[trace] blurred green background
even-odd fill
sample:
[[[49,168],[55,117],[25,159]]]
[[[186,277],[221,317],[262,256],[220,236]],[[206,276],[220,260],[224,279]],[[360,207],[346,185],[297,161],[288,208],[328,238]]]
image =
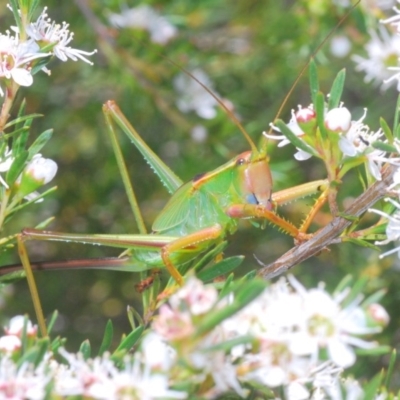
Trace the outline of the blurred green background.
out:
[[[174,84],[181,71],[168,62],[168,58],[192,71],[200,68],[208,75],[213,88],[221,97],[229,100],[249,133],[256,140],[267,130],[295,79],[314,51],[344,16],[347,10],[327,1],[237,1],[219,0],[192,2],[182,0],[149,2],[103,0],[74,2],[50,0],[45,3],[50,17],[58,22],[67,21],[75,35],[71,46],[89,51],[97,47],[99,53],[89,58],[94,62],[93,66],[80,62],[63,63],[55,59],[50,65],[51,77],[39,72],[35,77],[33,86],[20,90],[20,96],[27,99],[28,111],[43,114],[34,124],[34,134],[54,127],[54,137],[41,153],[59,163],[59,171],[55,180],[58,190],[47,200],[15,218],[4,233],[13,233],[53,215],[55,219],[50,228],[57,231],[91,233],[130,233],[137,232],[107,136],[101,108],[106,99],[114,99],[149,145],[184,181],[189,180],[196,174],[214,169],[238,153],[249,149],[246,142],[234,124],[220,108],[216,107],[216,116],[211,119],[200,118],[195,112],[183,113],[176,104],[191,95],[192,85],[188,80],[186,93],[179,92]],[[140,300],[133,286],[139,281],[139,275],[109,271],[82,271],[37,272],[37,281],[46,315],[59,309],[57,333],[68,338],[67,349],[76,350],[82,340],[89,338],[96,351],[108,318],[113,319],[117,340],[123,332],[130,331],[125,309],[128,304],[140,309]],[[374,129],[378,129],[380,116],[392,123],[397,93],[394,88],[382,93],[377,86],[364,84],[362,74],[355,72],[351,54],[363,54],[367,28],[379,16],[371,7],[368,14],[363,7],[357,7],[332,36],[346,36],[351,46],[350,53],[340,58],[332,55],[330,38],[316,56],[322,89],[326,94],[338,70],[347,68],[347,78],[343,99],[356,120],[361,117],[363,107],[368,107],[367,123]],[[316,285],[321,279],[332,289],[347,274],[368,277],[368,291],[389,286],[389,293],[384,300],[392,319],[391,326],[385,331],[386,341],[397,348],[400,337],[399,324],[399,262],[396,258],[379,261],[377,252],[342,244],[292,270],[306,286]],[[261,232],[244,221],[243,228],[233,237],[227,254],[243,254],[247,256],[240,274],[259,267],[253,255],[265,262],[272,262],[292,246],[292,240],[271,227]],[[120,140],[148,228],[170,196],[133,146],[121,135]],[[132,28],[118,29],[110,24],[109,15],[140,4],[149,4],[177,28],[176,36],[164,44],[154,43],[147,31]],[[299,163],[293,159],[293,146],[277,148],[275,143],[270,143],[271,166],[276,190],[324,177],[320,162],[313,160]],[[32,260],[55,260],[68,258],[110,256],[119,254],[115,249],[59,243],[30,242],[29,251]],[[14,294],[6,301],[5,316],[26,313],[35,318],[26,282],[22,281],[14,285]],[[286,104],[281,117],[288,122],[291,108],[310,103],[307,72],[301,79]],[[290,205],[281,212],[293,221],[300,222],[312,204],[311,198]],[[341,199],[345,205],[361,192],[361,186],[355,174],[344,182]],[[3,33],[12,23],[12,15],[1,0],[0,19]],[[0,265],[18,262],[15,248],[1,255]],[[318,223],[326,224],[328,215],[321,214]],[[192,132],[195,127],[207,135],[199,137]],[[384,364],[386,359],[375,361]]]

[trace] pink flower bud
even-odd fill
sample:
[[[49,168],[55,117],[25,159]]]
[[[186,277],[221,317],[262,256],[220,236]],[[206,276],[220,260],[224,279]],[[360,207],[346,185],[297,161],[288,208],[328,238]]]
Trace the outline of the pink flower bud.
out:
[[[338,107],[340,108],[335,108],[328,111],[325,117],[324,122],[326,128],[333,132],[346,132],[350,129],[351,125],[351,115],[348,109],[344,107]]]
[[[20,338],[14,335],[8,335],[0,337],[0,351],[6,352],[7,353],[11,353],[21,348],[21,342]]]
[[[314,110],[310,108],[300,108],[295,114],[295,116],[297,123],[307,123],[313,120],[315,120],[316,116],[316,114]]]
[[[21,315],[19,315],[12,318],[11,319],[8,326],[4,328],[6,334],[9,335],[13,335],[19,337],[21,337],[24,324],[25,317]],[[35,336],[37,332],[37,326],[32,324],[28,319],[27,324],[27,335],[30,336]]]
[[[374,323],[380,326],[385,326],[388,324],[390,319],[388,314],[384,308],[379,304],[375,303],[368,305],[367,312],[368,315]]]

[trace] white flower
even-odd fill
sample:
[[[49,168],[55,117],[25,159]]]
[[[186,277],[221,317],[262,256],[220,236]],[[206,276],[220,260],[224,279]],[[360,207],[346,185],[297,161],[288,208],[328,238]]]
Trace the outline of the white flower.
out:
[[[397,60],[400,55],[400,36],[396,35],[390,35],[386,29],[379,25],[378,31],[369,30],[371,39],[365,46],[368,57],[364,58],[358,55],[355,55],[351,58],[357,63],[356,70],[365,72],[365,82],[374,82],[381,85],[382,89],[387,89],[393,81],[398,80],[400,74],[392,75],[389,67],[394,67],[393,60]],[[398,90],[400,87],[400,81],[398,84]]]
[[[62,61],[66,61],[69,59],[76,61],[79,59],[93,66],[93,63],[84,56],[89,56],[94,54],[98,51],[96,50],[89,52],[72,48],[68,45],[73,39],[74,33],[69,31],[69,25],[65,21],[61,25],[57,24],[48,17],[47,12],[47,7],[45,7],[38,19],[27,27],[27,34],[36,41],[54,45],[51,50],[52,54],[53,54]]]
[[[324,389],[330,400],[362,400],[366,397],[363,390],[358,382],[350,378],[346,378],[345,380],[336,379],[331,385],[325,387]],[[323,397],[324,400],[328,397]]]
[[[123,28],[126,27],[138,28],[146,30],[150,33],[150,38],[154,43],[163,44],[163,45],[176,36],[178,32],[177,28],[173,25],[164,17],[158,14],[154,9],[147,5],[142,5],[137,7],[124,10],[119,14],[110,14],[108,18],[112,25]]]
[[[303,346],[313,351],[310,353],[317,357],[319,350],[323,348],[327,349],[330,360],[340,367],[346,368],[354,364],[355,360],[355,353],[351,346],[355,346],[363,348],[371,348],[377,345],[371,342],[367,342],[355,336],[369,334],[379,331],[379,329],[368,327],[365,311],[359,307],[362,298],[357,298],[350,304],[343,308],[341,305],[342,301],[347,297],[348,291],[344,291],[333,296],[326,292],[321,285],[317,288],[308,291],[290,275],[290,281],[302,298],[302,310],[305,321],[296,334],[293,335],[293,340],[292,344],[297,348],[303,344]]]
[[[152,331],[144,337],[141,346],[141,351],[143,355],[143,359],[144,363],[153,369],[160,371],[168,371],[173,361],[175,361],[175,354],[171,347],[168,346],[162,338],[162,337]]]
[[[392,25],[396,29],[399,34],[400,32],[400,9],[396,7],[394,7],[392,8],[396,15],[380,21],[381,23],[388,24]],[[397,0],[398,4],[400,2]],[[387,0],[390,1],[392,0]]]
[[[8,31],[6,35],[0,33],[0,78],[13,79],[19,86],[29,86],[33,83],[33,78],[31,74],[31,62],[37,58],[48,57],[49,53],[42,53],[38,45],[33,40],[29,40],[24,42],[20,42],[18,35],[12,36]],[[4,95],[3,90],[0,89],[1,96]]]
[[[21,348],[22,344],[20,338],[14,335],[6,335],[1,337],[0,338],[0,350],[9,353],[11,353]]]
[[[399,160],[386,156],[386,151],[379,150],[372,147],[371,145],[380,139],[385,135],[381,129],[375,132],[371,131],[369,127],[365,124],[363,122],[366,116],[367,109],[364,109],[364,113],[360,119],[356,121],[352,121],[350,129],[341,136],[339,140],[339,147],[345,156],[353,157],[363,155],[367,158],[367,164],[370,174],[377,180],[381,180],[381,172],[382,164],[389,162],[390,163],[395,163]]]
[[[44,158],[41,154],[35,154],[32,159],[27,165],[23,173],[32,177],[32,178],[40,183],[40,185],[44,185],[50,182],[55,176],[57,172],[58,166],[53,160]]]
[[[391,203],[395,206],[397,210],[391,215],[388,214],[380,210],[374,209],[369,209],[368,211],[375,213],[387,219],[388,223],[386,229],[386,233],[387,239],[382,241],[376,241],[375,244],[378,245],[385,245],[393,241],[398,241],[400,238],[400,204],[397,202],[389,198],[386,198],[385,201],[389,201]],[[379,258],[383,258],[387,256],[396,252],[398,253],[398,257],[400,258],[400,245],[393,249],[386,252],[380,255]]]
[[[51,379],[51,374],[45,372],[43,363],[34,370],[33,366],[26,362],[25,362],[17,368],[17,365],[7,355],[0,358],[0,398],[5,399],[18,399],[41,400],[46,397],[46,387]],[[48,362],[48,358],[45,356],[45,362]]]
[[[295,110],[291,111],[292,116],[290,120],[286,125],[291,130],[293,134],[299,137],[304,136],[304,132],[297,121]],[[291,142],[283,135],[271,135],[264,131],[263,134],[266,138],[280,141],[277,147],[283,147]],[[294,158],[300,161],[306,160],[312,157],[312,154],[305,151],[297,148],[297,152],[294,154]],[[302,111],[301,116],[307,115],[309,118],[312,114],[304,109],[306,111]],[[272,128],[280,132],[280,129],[272,124],[271,125]],[[313,111],[311,106],[307,108],[311,111]],[[298,106],[300,111],[302,110],[301,106]]]
[[[21,337],[25,321],[25,317],[21,315],[20,315],[13,317],[9,322],[9,326],[4,328],[4,329],[7,335],[13,335],[19,337]],[[31,321],[27,320],[26,331],[27,335],[30,336],[35,336],[37,332],[37,326],[33,325]]]
[[[382,165],[385,163],[390,162],[394,162],[392,158],[387,157],[385,152],[377,149],[375,149],[366,153],[368,168],[371,174],[375,179],[379,181],[383,178],[381,178],[381,173]]]
[[[12,150],[6,147],[4,151],[4,154],[2,158],[0,158],[0,173],[4,172],[8,172],[14,160],[14,157],[12,157]],[[3,177],[0,174],[0,183],[8,189],[9,187]]]
[[[333,132],[344,132],[348,131],[351,125],[351,115],[348,109],[344,107],[339,107],[331,109],[327,112],[324,118],[324,123],[327,129]]]
[[[174,310],[182,309],[186,309],[193,315],[204,314],[211,310],[217,301],[218,297],[218,291],[213,287],[206,287],[201,281],[194,277],[190,277],[185,284],[177,293],[170,297],[169,302],[171,306]]]
[[[181,73],[175,78],[173,82],[175,89],[179,94],[177,102],[177,106],[182,112],[187,113],[191,111],[195,111],[199,117],[206,119],[211,119],[215,117],[217,113],[215,108],[216,108],[218,104],[215,98],[208,93],[194,80],[185,74]],[[197,79],[210,89],[212,89],[212,82],[206,73],[200,69],[195,69],[192,73]]]
[[[364,113],[360,119],[356,121],[351,121],[350,127],[346,130],[345,134],[341,135],[339,142],[339,146],[343,153],[343,154],[348,156],[353,157],[364,152],[367,147],[374,141],[378,139],[383,135],[383,131],[378,131],[379,134],[373,134],[371,137],[369,127],[362,123],[366,116],[367,110],[365,107]]]

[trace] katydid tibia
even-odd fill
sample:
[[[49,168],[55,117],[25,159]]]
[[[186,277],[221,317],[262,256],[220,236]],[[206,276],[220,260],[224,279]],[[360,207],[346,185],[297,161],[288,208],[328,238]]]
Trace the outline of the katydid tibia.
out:
[[[266,150],[259,151],[246,133],[246,137],[252,149],[239,155],[213,171],[199,175],[190,181],[184,184],[144,142],[113,101],[108,101],[103,108],[113,143],[115,139],[113,121],[117,123],[128,136],[160,178],[162,182],[173,194],[169,201],[153,223],[151,234],[145,234],[141,218],[133,191],[131,193],[131,201],[138,212],[136,216],[141,234],[133,235],[101,235],[73,234],[25,229],[21,235],[21,240],[42,240],[76,242],[103,245],[127,249],[131,250],[131,257],[117,260],[96,261],[86,267],[107,268],[138,272],[154,268],[165,268],[180,286],[184,283],[178,267],[192,260],[237,230],[239,219],[256,218],[273,223],[295,238],[302,239],[306,237],[306,231],[311,221],[311,217],[299,228],[275,214],[275,206],[322,190],[322,199],[326,194],[328,185],[326,180],[310,182],[288,190],[272,193],[272,180]],[[115,148],[118,162],[123,171],[125,163],[118,149]]]

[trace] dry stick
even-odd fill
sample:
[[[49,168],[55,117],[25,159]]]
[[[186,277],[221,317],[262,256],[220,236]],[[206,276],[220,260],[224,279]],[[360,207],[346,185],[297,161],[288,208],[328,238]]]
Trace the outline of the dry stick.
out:
[[[260,262],[263,267],[258,271],[257,275],[265,279],[270,279],[284,273],[296,265],[318,253],[331,244],[333,244],[346,228],[352,224],[353,220],[337,216],[328,225],[316,232],[312,238],[305,242],[298,245],[290,250],[272,263],[267,265]],[[378,201],[388,195],[387,188],[393,181],[393,175],[397,168],[392,165],[387,165],[382,174],[382,180],[376,182],[355,200],[349,208],[345,210],[345,214],[351,216],[356,217],[360,216]]]

